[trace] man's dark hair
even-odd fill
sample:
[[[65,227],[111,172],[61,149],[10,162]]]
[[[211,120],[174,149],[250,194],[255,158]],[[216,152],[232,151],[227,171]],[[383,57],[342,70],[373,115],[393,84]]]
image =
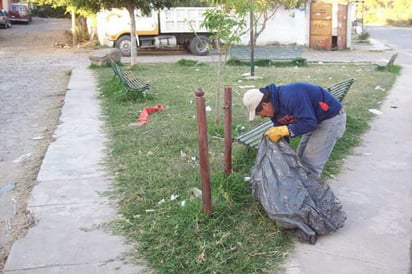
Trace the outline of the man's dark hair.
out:
[[[264,94],[260,102],[256,108],[255,109],[255,113],[258,114],[261,110],[262,112],[263,107],[262,105],[263,103],[267,103],[271,101],[271,93],[269,89],[262,89],[260,90],[264,92]]]

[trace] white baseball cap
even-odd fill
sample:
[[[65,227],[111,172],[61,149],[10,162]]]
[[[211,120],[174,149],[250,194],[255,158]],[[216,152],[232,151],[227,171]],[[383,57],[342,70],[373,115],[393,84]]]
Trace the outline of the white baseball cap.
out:
[[[258,106],[262,99],[264,94],[258,89],[250,89],[245,92],[243,98],[243,103],[247,108],[249,112],[249,121],[253,121],[255,117],[255,113],[257,105]]]

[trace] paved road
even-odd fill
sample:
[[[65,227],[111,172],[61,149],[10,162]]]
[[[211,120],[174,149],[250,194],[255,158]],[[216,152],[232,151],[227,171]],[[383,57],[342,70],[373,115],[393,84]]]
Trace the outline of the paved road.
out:
[[[70,75],[72,69],[87,64],[87,53],[79,50],[76,54],[70,49],[52,47],[53,43],[64,42],[64,33],[70,25],[70,21],[34,18],[31,24],[13,24],[12,29],[0,29],[0,140],[0,189],[13,189],[0,193],[0,273],[11,245],[15,240],[22,236],[33,223],[32,215],[27,210],[27,201],[39,170],[40,164],[48,145],[52,140],[54,130],[59,121],[60,112],[64,99]]]

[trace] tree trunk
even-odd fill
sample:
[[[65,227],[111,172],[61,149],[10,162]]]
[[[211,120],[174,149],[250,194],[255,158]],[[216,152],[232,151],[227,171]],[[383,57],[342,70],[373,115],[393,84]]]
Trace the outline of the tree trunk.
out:
[[[219,117],[220,115],[220,98],[221,80],[221,76],[222,72],[221,68],[222,60],[222,55],[221,48],[218,40],[216,43],[216,45],[218,53],[218,59],[219,59],[217,63],[217,86],[215,100],[215,125],[219,125],[220,121]]]
[[[72,39],[72,46],[75,47],[77,43],[77,36],[76,29],[75,24],[76,26],[75,8],[73,7],[71,10],[71,19],[72,27],[71,25]]]
[[[127,9],[129,13],[131,25],[131,32],[130,30],[131,38],[131,61],[130,65],[133,66],[137,65],[137,50],[136,31],[136,22],[134,12],[136,8],[135,5],[129,5],[127,8]]]
[[[86,18],[83,16],[81,15],[76,18],[76,23],[77,41],[78,43],[88,40],[88,30]]]
[[[252,8],[250,12],[250,70],[250,75],[251,77],[255,76],[255,68],[254,59],[255,55],[254,51],[256,43],[256,38],[254,34],[254,29],[255,31],[254,24],[254,17],[253,4],[253,0],[249,0],[250,4]]]

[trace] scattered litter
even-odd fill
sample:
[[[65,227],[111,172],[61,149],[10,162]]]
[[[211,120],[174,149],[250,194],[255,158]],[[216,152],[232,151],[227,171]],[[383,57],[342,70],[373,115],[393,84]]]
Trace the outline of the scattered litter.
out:
[[[141,126],[151,121],[149,119],[148,117],[150,116],[148,115],[156,111],[164,110],[164,109],[163,105],[159,104],[154,107],[152,107],[144,108],[144,109],[140,114],[138,119],[137,126]]]
[[[5,185],[6,186],[0,188],[0,194],[5,193],[9,191],[14,189],[15,188],[15,184],[9,184]]]
[[[398,106],[392,105],[394,106],[389,106],[392,108],[398,108]]]
[[[195,187],[193,188],[191,189],[193,190],[191,190],[193,194],[196,198],[198,198],[202,196],[202,191],[199,189]]]
[[[190,164],[191,167],[194,168],[198,167],[198,162],[196,157],[194,156],[184,156],[186,157],[182,157],[182,159],[186,159],[186,161],[189,165]]]
[[[369,111],[370,112],[377,115],[382,115],[380,114],[384,113],[376,109],[368,109]]]
[[[375,87],[375,90],[378,90],[385,91],[385,89],[378,85],[378,86]]]
[[[250,177],[244,177],[244,181],[247,182],[251,181],[250,180]]]
[[[146,209],[146,211],[145,209],[146,213],[155,212],[155,210],[153,209]]]
[[[165,199],[163,199],[159,201],[158,204],[162,204],[166,202]]]
[[[51,47],[58,48],[70,48],[70,46],[63,42],[55,42],[55,43],[51,45]]]
[[[180,152],[180,156],[182,160],[186,160],[188,162],[186,163],[192,164],[193,167],[197,166],[197,160],[196,156],[191,156],[186,154],[185,152],[181,151]]]
[[[27,154],[22,155],[16,159],[11,162],[16,163],[17,163],[25,161],[29,159],[32,155],[31,153],[27,153]]]
[[[11,219],[7,218],[3,221],[5,221],[6,231],[7,232],[11,231],[11,227],[10,220]]]
[[[186,201],[184,200],[183,201],[182,200],[180,204],[183,208],[186,204]]]
[[[207,112],[213,111],[211,110],[213,109],[209,106],[206,106],[206,108],[205,108]]]
[[[206,255],[204,251],[202,251],[199,255],[198,253],[197,260],[199,263],[203,263],[205,261],[206,257]]]
[[[237,124],[235,128],[236,130],[241,132],[241,131],[245,130],[245,127],[243,125],[239,124]]]
[[[249,76],[244,76],[245,79],[253,80],[262,79],[264,78],[260,76],[253,76],[247,75]]]
[[[253,85],[246,85],[244,86],[237,86],[241,89],[246,89],[255,88],[255,86]]]
[[[127,126],[132,127],[138,127],[139,125],[139,123],[129,123],[129,125]]]
[[[32,140],[41,140],[45,138],[43,136],[40,136],[32,138]]]
[[[172,194],[170,198],[171,201],[173,201],[177,199],[178,197],[178,195]]]
[[[13,215],[16,215],[17,213],[17,200],[13,198],[12,200],[11,198],[11,200],[13,204]]]

